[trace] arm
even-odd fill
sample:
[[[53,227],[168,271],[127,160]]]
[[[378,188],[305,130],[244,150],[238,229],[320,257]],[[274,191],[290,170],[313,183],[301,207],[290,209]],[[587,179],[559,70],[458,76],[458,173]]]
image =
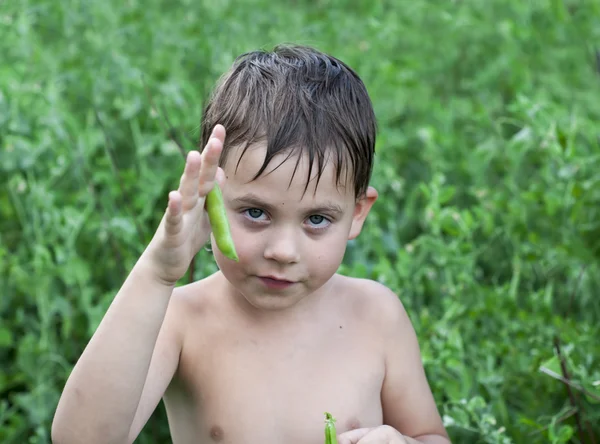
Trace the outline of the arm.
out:
[[[191,261],[210,236],[210,222],[204,207],[206,197],[213,187],[218,174],[223,182],[224,175],[218,164],[226,130],[217,124],[202,155],[196,151],[189,152],[178,190],[170,193],[167,210],[155,235],[121,288],[69,377],[58,405],[52,427],[52,439],[55,444],[84,443],[119,444],[133,442],[164,393],[177,368],[181,346],[177,326],[180,319],[172,295],[176,282],[185,275]]]
[[[136,436],[130,436],[130,429],[139,406],[144,424],[159,401],[177,366],[180,344],[169,323],[162,324],[167,312],[173,287],[156,281],[143,256],[135,266],[109,308],[106,314],[74,368],[68,379],[58,405],[52,426],[52,439],[55,444],[87,442],[119,443],[132,442]],[[159,371],[153,371],[153,381],[146,382],[155,348],[158,359],[152,361]],[[145,390],[145,406],[139,403]],[[139,433],[140,425],[134,434]]]
[[[379,426],[359,428],[342,433],[338,436],[339,444],[393,443],[398,444],[451,444],[439,414],[423,368],[417,338],[409,318],[399,298],[385,286],[373,281],[363,281],[368,283],[364,291],[377,304],[376,319],[372,322],[380,328],[380,341],[383,346],[385,362],[385,375],[382,388],[381,397],[383,412],[383,425]]]
[[[408,443],[450,444],[450,440],[444,427],[424,371],[417,337],[411,322],[399,298],[391,291],[383,285],[377,284],[383,300],[383,329],[386,358],[386,373],[382,390],[382,397],[384,424],[388,424],[403,434]]]

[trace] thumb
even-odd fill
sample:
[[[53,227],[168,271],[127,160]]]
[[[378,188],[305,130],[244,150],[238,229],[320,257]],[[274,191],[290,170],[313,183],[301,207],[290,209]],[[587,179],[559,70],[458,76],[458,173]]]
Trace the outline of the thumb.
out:
[[[338,444],[357,444],[372,428],[360,428],[349,431],[343,433],[338,436]]]

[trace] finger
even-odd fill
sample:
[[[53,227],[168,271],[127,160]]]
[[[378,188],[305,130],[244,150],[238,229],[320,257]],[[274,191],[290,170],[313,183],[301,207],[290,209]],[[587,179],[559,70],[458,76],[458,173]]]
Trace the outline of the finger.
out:
[[[200,174],[197,192],[200,197],[204,197],[213,187],[218,167],[219,158],[223,148],[223,142],[219,139],[213,136],[208,142],[206,147],[202,153],[202,164],[200,168]]]
[[[366,435],[371,431],[371,428],[360,428],[349,431],[343,433],[338,436],[338,444],[356,444]]]
[[[212,139],[216,139],[220,141],[222,145],[223,144],[224,144],[226,133],[225,129],[223,125],[218,124],[214,127],[212,132],[209,137],[207,142],[202,151],[202,155],[206,151],[209,146]]]
[[[225,129],[223,125],[217,124],[213,129],[213,131],[210,136],[207,143],[202,152],[203,157],[207,155],[206,151],[211,151],[209,154],[215,155],[214,149],[216,148],[219,149],[218,142],[216,147],[214,138],[220,143],[220,149],[222,150],[225,138],[226,133]],[[217,157],[216,162],[218,165],[218,157],[220,157],[220,151]]]
[[[176,234],[180,231],[181,227],[182,219],[182,197],[179,191],[171,191],[169,194],[169,198],[167,210],[166,215],[165,225],[165,229],[168,234]]]
[[[224,171],[221,167],[218,167],[216,172],[215,179],[219,186],[223,187],[225,182],[226,177]]]
[[[201,154],[197,151],[190,151],[187,156],[184,171],[180,181],[179,192],[182,198],[182,204],[184,209],[192,208],[196,204],[198,196],[197,193],[197,189],[201,166]]]
[[[223,125],[217,124],[214,128],[211,137],[215,137],[219,139],[223,144],[225,139],[226,133],[226,131]]]

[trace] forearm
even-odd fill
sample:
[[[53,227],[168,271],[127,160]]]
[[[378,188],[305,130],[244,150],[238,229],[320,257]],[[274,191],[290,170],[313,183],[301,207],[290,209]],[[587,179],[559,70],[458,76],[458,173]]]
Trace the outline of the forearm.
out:
[[[162,284],[154,279],[143,257],[135,266],[114,299],[106,314],[74,368],[67,382],[58,405],[53,425],[53,436],[63,437],[66,443],[72,438],[78,442],[92,442],[99,438],[105,443],[125,441],[139,403],[157,338],[166,312],[173,287]]]

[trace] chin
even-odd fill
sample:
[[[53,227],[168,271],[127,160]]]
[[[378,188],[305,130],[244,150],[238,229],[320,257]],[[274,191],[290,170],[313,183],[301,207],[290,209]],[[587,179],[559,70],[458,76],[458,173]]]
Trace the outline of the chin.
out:
[[[280,296],[266,295],[252,298],[245,295],[244,296],[247,302],[254,308],[261,311],[280,312],[290,308],[294,306],[298,301],[283,297]]]
[[[259,288],[255,285],[250,285],[246,287],[250,291],[243,292],[239,292],[251,306],[258,310],[273,311],[281,311],[292,307],[305,297],[301,295],[302,289],[294,291],[284,290],[283,291],[271,290],[270,291]],[[300,284],[294,284],[299,286]]]

